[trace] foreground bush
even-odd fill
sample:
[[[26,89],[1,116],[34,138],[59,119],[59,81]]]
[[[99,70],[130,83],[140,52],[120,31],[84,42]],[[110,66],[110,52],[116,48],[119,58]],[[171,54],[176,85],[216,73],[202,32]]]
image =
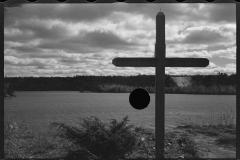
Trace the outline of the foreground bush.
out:
[[[76,146],[77,150],[75,153],[81,154],[80,157],[94,158],[109,159],[124,158],[126,154],[128,154],[134,150],[138,141],[136,134],[133,129],[133,125],[127,125],[128,117],[126,116],[121,122],[117,122],[115,119],[111,120],[109,124],[101,122],[97,117],[93,117],[89,118],[81,119],[82,120],[79,124],[79,126],[70,126],[63,123],[59,123],[55,122],[50,124],[50,129],[57,128],[58,132],[56,135],[57,136],[68,140]]]

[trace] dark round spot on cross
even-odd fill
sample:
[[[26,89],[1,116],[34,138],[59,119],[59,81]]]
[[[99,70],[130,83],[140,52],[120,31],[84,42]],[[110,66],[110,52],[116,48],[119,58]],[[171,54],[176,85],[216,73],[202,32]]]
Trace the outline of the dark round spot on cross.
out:
[[[148,105],[150,101],[150,97],[148,92],[144,89],[140,88],[138,88],[134,90],[130,93],[129,100],[129,101],[133,108],[140,110],[146,108]]]

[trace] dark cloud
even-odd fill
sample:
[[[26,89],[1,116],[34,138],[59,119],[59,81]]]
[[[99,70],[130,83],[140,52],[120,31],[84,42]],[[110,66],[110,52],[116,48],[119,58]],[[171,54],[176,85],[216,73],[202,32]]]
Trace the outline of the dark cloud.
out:
[[[189,52],[193,52],[206,51],[202,49],[198,49],[194,48],[196,49],[183,49],[175,51],[174,52],[174,53],[178,53]]]
[[[21,7],[11,8],[4,20],[4,27],[5,31],[4,40],[6,42],[4,56],[11,56],[17,59],[9,58],[4,61],[4,65],[16,67],[34,66],[35,69],[45,69],[46,73],[50,70],[47,69],[53,65],[51,61],[57,65],[72,66],[63,71],[54,71],[48,73],[54,75],[61,74],[68,75],[74,73],[70,68],[79,63],[88,64],[90,59],[95,63],[97,59],[102,60],[109,56],[102,56],[95,54],[77,60],[75,54],[72,58],[69,53],[77,53],[81,54],[90,53],[104,53],[105,50],[128,51],[134,50],[136,51],[145,46],[142,46],[136,42],[143,43],[145,38],[151,39],[155,38],[155,34],[147,34],[144,32],[137,34],[129,33],[128,38],[132,40],[136,40],[135,42],[129,41],[114,33],[119,30],[112,31],[112,26],[118,26],[122,31],[118,33],[125,37],[124,29],[134,31],[135,29],[154,30],[147,22],[153,22],[160,7],[166,16],[166,24],[182,25],[186,23],[186,27],[181,29],[178,33],[187,35],[183,40],[172,40],[166,42],[174,49],[177,44],[205,44],[210,47],[205,50],[210,51],[224,50],[228,47],[220,46],[220,43],[228,42],[232,42],[234,36],[232,24],[225,28],[220,27],[218,31],[204,29],[199,31],[188,29],[201,22],[201,24],[206,26],[212,23],[215,25],[231,23],[235,23],[236,19],[235,14],[235,4],[200,4],[196,3],[192,4],[134,4],[117,3],[112,4],[26,4]],[[140,17],[139,22],[134,22],[124,21],[128,15],[123,13],[129,13],[129,16],[142,15],[143,19]],[[101,31],[98,25],[104,22],[100,19],[107,19],[108,26],[105,27],[110,31]],[[78,71],[83,74],[98,73],[94,69],[86,71]],[[203,49],[186,49],[187,52],[202,51],[206,51]],[[34,71],[36,74],[43,75],[40,72]],[[145,26],[141,24],[146,20]],[[55,25],[51,26],[53,22],[57,22]],[[24,60],[25,57],[32,60]],[[29,70],[30,76],[33,72]],[[71,27],[75,32],[70,31]],[[84,28],[89,25],[89,29]],[[122,68],[116,68],[120,71]],[[119,25],[115,25],[116,21]],[[224,58],[218,60],[222,61]]]
[[[80,63],[78,60],[72,59],[61,59],[60,61],[67,64],[73,64]]]
[[[195,20],[197,19],[202,20],[206,20],[210,22],[214,21],[215,22],[225,21],[230,22],[235,22],[236,18],[235,13],[235,4],[203,4],[207,7],[201,8],[199,3],[193,4],[136,4],[122,4],[117,3],[113,4],[26,4],[21,7],[17,7],[9,9],[9,13],[5,20],[6,26],[15,23],[16,20],[27,19],[33,18],[36,19],[56,19],[71,22],[92,21],[106,17],[112,14],[114,11],[119,12],[126,12],[136,14],[141,14],[145,16],[150,18],[155,19],[156,15],[160,8],[165,15],[167,21]],[[209,12],[209,16],[205,16],[203,15]]]
[[[210,23],[226,22],[235,23],[236,21],[236,9],[235,4],[226,3],[222,4],[218,3],[214,4],[210,4],[196,3],[194,4],[182,4],[182,6],[178,4],[169,4],[170,7],[164,12],[166,16],[166,21],[178,21],[191,22],[191,21],[195,22],[196,20],[200,21],[204,21]]]
[[[131,43],[127,42],[116,35],[110,32],[106,32],[94,31],[92,32],[86,33],[83,37],[81,36],[75,36],[62,40],[49,41],[45,41],[38,45],[37,47],[41,48],[50,49],[59,49],[69,53],[90,53],[97,52],[101,51],[105,49],[116,49],[121,50],[130,49],[139,44],[133,43]]]
[[[35,36],[34,38],[34,35],[29,32],[25,30],[20,30],[17,28],[8,28],[8,31],[5,32],[8,32],[4,34],[4,41],[8,41],[22,43],[26,43],[30,41],[34,40]],[[16,30],[20,33],[13,33],[15,29],[16,32]]]
[[[121,49],[125,47],[129,47],[138,44],[134,43],[126,42],[126,41],[120,38],[116,35],[110,32],[101,32],[95,31],[87,34],[86,35],[83,39],[84,39],[83,41],[91,46],[103,48],[108,49]]]
[[[73,57],[68,57],[70,58],[63,57],[65,58],[61,58],[60,61],[61,62],[65,64],[66,66],[66,64],[69,65],[81,64],[85,64],[89,62],[90,61],[86,59],[88,58],[85,58],[77,59]]]
[[[148,17],[155,19],[156,15],[160,8],[164,13],[166,17],[166,21],[174,21],[178,22],[182,21],[186,22],[190,21],[194,21],[198,20],[199,21],[203,20],[211,23],[212,22],[216,23],[217,22],[222,22],[222,21],[234,23],[236,22],[236,9],[235,4],[226,3],[222,4],[219,3],[215,4],[204,4],[204,8],[201,8],[202,3],[180,4],[165,4],[161,3],[163,4],[151,4],[147,5],[143,4],[137,4],[129,5],[126,7],[126,11],[129,11],[133,13],[142,14]],[[209,16],[204,16],[207,14]]]
[[[10,48],[16,51],[14,52],[23,53],[31,53],[36,54],[42,51],[42,50],[33,46],[29,46],[25,45],[26,46],[13,46]]]
[[[110,14],[114,11],[122,10],[121,7],[123,5],[103,4],[51,4],[26,4],[21,7],[18,7],[9,9],[9,13],[8,16],[11,16],[11,19],[7,19],[6,22],[7,25],[12,22],[13,22],[13,19],[17,20],[18,19],[28,19],[32,18],[37,19],[56,19],[65,21],[70,22],[91,21],[101,18],[102,18]]]
[[[7,58],[5,58],[4,61],[4,65],[15,66],[20,66],[18,67],[25,66],[35,66],[35,67],[40,69],[44,69],[48,66],[49,66],[51,65],[45,62],[42,62],[35,59],[31,59],[27,61],[22,59],[19,60],[18,58],[17,62],[15,58],[15,60],[10,60]]]
[[[48,41],[44,41],[37,45],[38,48],[40,48],[52,50],[61,50],[67,53],[90,53],[102,51],[102,49],[94,48],[86,44],[76,43],[71,43],[71,39],[67,39],[69,40],[62,40]]]
[[[68,36],[68,30],[63,26],[54,26],[50,29],[40,27],[38,28],[35,27],[32,31],[34,32],[35,36],[44,40],[45,39],[54,39],[52,40],[56,39],[65,38]]]
[[[46,39],[54,40],[55,39],[64,38],[68,36],[69,35],[69,31],[64,25],[58,24],[54,25],[50,27],[47,24],[47,22],[43,22],[34,20],[29,20],[28,22],[24,21],[25,22],[20,22],[15,25],[15,28],[20,30],[21,31],[30,32],[32,33],[32,37],[34,36],[35,38]],[[25,33],[24,36],[26,35]],[[18,38],[17,40],[19,40]]]
[[[212,51],[225,50],[228,48],[236,46],[236,44],[232,44],[234,45],[225,45],[227,46],[221,45],[210,45],[205,49],[208,51]]]
[[[203,15],[196,11],[200,10],[200,4],[133,4],[73,4],[39,4],[33,5],[28,4],[21,7],[13,8],[9,10],[9,14],[6,19],[6,22],[10,20],[12,24],[6,23],[5,27],[12,27],[12,29],[19,29],[23,34],[12,35],[6,34],[4,38],[6,41],[27,42],[36,38],[44,40],[40,46],[50,49],[64,48],[68,52],[92,52],[93,49],[89,49],[90,45],[91,47],[108,48],[115,49],[135,45],[132,43],[128,43],[113,34],[104,32],[102,33],[96,31],[88,33],[83,41],[80,37],[71,37],[70,39],[66,39],[69,35],[69,31],[67,28],[60,24],[52,26],[50,29],[45,22],[40,24],[38,21],[45,20],[59,20],[79,22],[82,21],[91,21],[109,16],[112,12],[116,11],[129,12],[127,13],[140,14],[155,19],[156,14],[159,10],[159,7],[165,13],[167,21],[193,20],[196,21],[196,19],[203,20]],[[205,4],[206,7],[202,9],[210,13],[208,18],[205,19],[211,21],[211,17],[215,21],[228,21],[229,18],[231,22],[235,14],[234,5],[228,4],[217,4],[213,5],[209,4]],[[190,43],[196,43],[207,42],[211,43],[212,40],[221,38],[221,36],[213,33],[208,37],[208,33],[202,34],[199,32],[190,34],[183,42]],[[217,16],[220,12],[230,10],[232,12],[224,12],[225,16]],[[75,41],[79,44],[69,44]],[[29,18],[29,22],[25,20]],[[178,33],[182,33],[181,29]],[[25,34],[30,32],[33,34]],[[190,24],[187,28],[192,26]],[[79,43],[84,43],[87,45],[81,44]],[[201,36],[198,38],[195,36]],[[212,10],[207,10],[208,8]],[[36,20],[31,20],[33,18]]]
[[[52,59],[57,58],[65,58],[66,56],[62,54],[61,55],[61,50],[55,49],[48,50],[46,49],[38,48],[34,46],[13,46],[8,48],[12,49],[11,50],[12,56],[19,58],[41,58],[45,59],[48,58]],[[8,54],[4,54],[6,55],[10,55],[9,52]]]
[[[4,60],[4,65],[10,65],[11,66],[16,65],[16,64],[8,60]]]
[[[202,52],[206,51],[210,52],[212,51],[227,50],[227,49],[235,46],[236,45],[225,45],[227,46],[221,45],[210,45],[205,48],[201,48],[197,49],[196,48],[190,49],[192,48],[186,48],[186,49],[184,48],[180,50],[174,51],[175,53],[190,52],[198,52],[202,51]],[[172,45],[171,43],[169,46],[168,44],[168,47]]]
[[[235,23],[236,21],[236,5],[233,3],[226,3],[228,4],[224,3],[217,3],[219,4],[210,5],[206,5],[206,11],[207,9],[209,13],[209,17],[208,17],[211,21],[216,22],[220,22],[222,21]]]
[[[215,31],[208,30],[204,29],[206,30],[196,30],[192,31],[184,38],[180,40],[167,40],[167,43],[172,44],[208,44],[216,44],[222,42],[227,42],[225,43],[231,42],[232,39],[230,37],[226,37]]]
[[[210,44],[219,42],[223,42],[226,41],[226,37],[223,36],[216,32],[208,31],[209,30],[205,30],[201,31],[194,31],[192,32],[187,36],[186,37],[182,42],[181,40],[181,43],[194,44]]]

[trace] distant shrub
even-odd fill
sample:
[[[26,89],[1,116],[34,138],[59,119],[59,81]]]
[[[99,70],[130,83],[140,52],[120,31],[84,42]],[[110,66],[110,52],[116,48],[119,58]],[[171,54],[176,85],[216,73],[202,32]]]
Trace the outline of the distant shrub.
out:
[[[51,129],[56,127],[59,132],[55,135],[68,140],[76,146],[78,150],[78,154],[80,153],[85,155],[79,155],[82,157],[92,157],[96,158],[107,159],[124,158],[126,154],[127,154],[134,150],[138,141],[138,138],[135,133],[133,129],[133,125],[127,125],[128,119],[127,116],[122,119],[122,122],[118,122],[114,119],[111,120],[109,124],[101,122],[97,117],[86,118],[82,119],[81,123],[78,124],[81,126],[70,126],[66,124],[62,123],[56,123],[58,122],[51,123],[50,128]]]

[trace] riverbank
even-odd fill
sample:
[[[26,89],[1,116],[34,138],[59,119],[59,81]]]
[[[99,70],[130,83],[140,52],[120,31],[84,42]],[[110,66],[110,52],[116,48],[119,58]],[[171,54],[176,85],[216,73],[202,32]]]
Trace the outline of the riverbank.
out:
[[[216,125],[186,125],[176,126],[169,128],[165,131],[165,157],[168,158],[235,158],[236,154],[236,126],[232,125],[227,125],[220,124]],[[25,158],[39,158],[43,159],[48,158],[67,159],[65,158],[78,159],[80,152],[76,152],[76,147],[69,141],[53,134],[33,133],[26,123],[19,126],[13,121],[6,120],[4,127],[4,146],[5,158]],[[155,158],[155,135],[154,130],[135,126],[133,131],[137,136],[141,143],[129,154],[125,155],[125,158]]]
[[[199,94],[218,95],[236,95],[236,86],[212,86],[194,85],[188,85],[184,86],[168,87],[165,87],[165,94]],[[97,91],[95,92],[102,93],[131,93],[134,89],[138,88],[142,88],[144,89],[150,93],[155,93],[155,87],[151,86],[129,86],[123,85],[112,84],[108,85],[100,85]]]

